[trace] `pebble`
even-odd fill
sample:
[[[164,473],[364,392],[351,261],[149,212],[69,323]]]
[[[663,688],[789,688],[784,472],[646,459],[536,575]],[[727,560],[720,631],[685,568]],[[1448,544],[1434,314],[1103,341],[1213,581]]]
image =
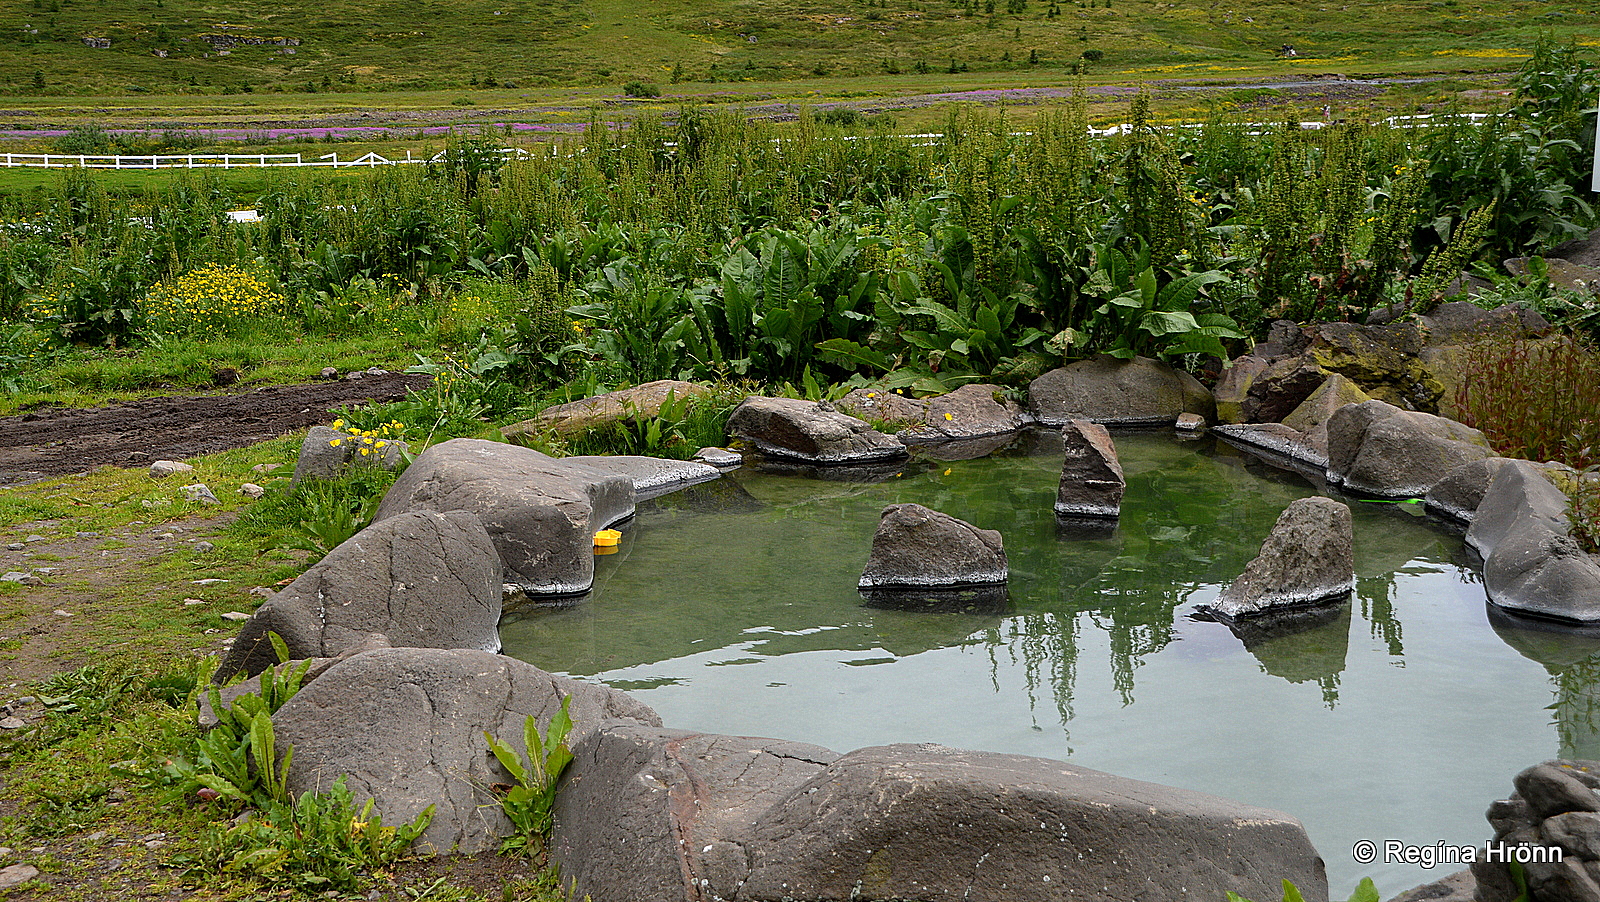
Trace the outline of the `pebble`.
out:
[[[271,599],[276,593],[271,589],[266,587],[258,586],[248,591],[250,595],[264,599]]]
[[[0,859],[9,858],[13,850],[8,847],[0,847]]]
[[[52,612],[57,616],[66,617],[70,617],[75,615],[73,613],[62,609],[57,609]]]
[[[331,380],[339,377],[339,372],[337,368],[330,366],[328,367],[324,367],[320,372],[320,378],[326,380]]]
[[[346,374],[344,378],[348,381],[357,381],[363,379],[363,374],[359,371],[355,371]]]
[[[108,834],[104,831],[97,831],[87,835],[84,840],[91,842],[98,842],[105,839]]]
[[[181,491],[186,501],[210,505],[220,504],[219,500],[206,484],[197,483],[182,487]]]
[[[22,542],[15,542],[7,544],[7,550],[12,551],[22,551],[26,549],[26,544]]]
[[[174,538],[174,534],[170,532],[156,534],[155,538],[159,540],[169,540]]]
[[[262,486],[252,483],[243,483],[239,490],[240,494],[253,499],[259,499],[264,496],[265,490]]]
[[[28,695],[26,696],[21,696],[15,700],[15,705],[22,706],[34,703],[36,700],[35,696]]]
[[[53,575],[57,572],[58,568],[52,567],[41,567],[33,570],[32,573],[41,577],[48,577]]]
[[[0,891],[9,890],[37,877],[41,874],[38,869],[29,865],[17,864],[0,869]]]
[[[102,535],[96,531],[79,531],[75,533],[75,537],[80,538],[97,538]]]
[[[214,551],[215,546],[211,543],[206,541],[200,541],[195,544],[194,548],[196,552],[204,554]]]
[[[204,600],[195,598],[187,598],[183,600],[183,606],[197,606],[206,604]]]
[[[153,478],[165,478],[180,473],[192,472],[195,467],[179,461],[159,460],[152,463],[149,469],[149,475]]]
[[[230,582],[230,580],[222,578],[206,578],[192,581],[192,584],[206,586]]]
[[[0,576],[0,582],[21,582],[27,577],[26,573],[15,571],[9,571]]]
[[[234,611],[230,611],[220,615],[222,619],[235,622],[247,621],[251,618],[250,614]]]
[[[282,464],[274,463],[262,463],[251,467],[252,471],[258,474],[267,474],[277,469]]]
[[[26,727],[26,722],[20,718],[14,716],[10,716],[0,720],[0,729],[7,730],[19,730]]]
[[[203,634],[208,635],[215,634],[221,632],[221,630],[216,628],[210,628],[203,630]]]
[[[45,541],[45,537],[41,535],[27,535],[24,540],[27,543],[41,542]]]

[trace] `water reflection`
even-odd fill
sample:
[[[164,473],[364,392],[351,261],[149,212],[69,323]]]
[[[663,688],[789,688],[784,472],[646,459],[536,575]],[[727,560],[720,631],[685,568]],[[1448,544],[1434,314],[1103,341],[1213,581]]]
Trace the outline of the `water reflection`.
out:
[[[1560,748],[1560,758],[1600,759],[1600,627],[1575,628],[1516,616],[1486,603],[1491,626],[1505,643],[1526,657],[1541,664],[1549,674],[1555,700],[1551,706]]]

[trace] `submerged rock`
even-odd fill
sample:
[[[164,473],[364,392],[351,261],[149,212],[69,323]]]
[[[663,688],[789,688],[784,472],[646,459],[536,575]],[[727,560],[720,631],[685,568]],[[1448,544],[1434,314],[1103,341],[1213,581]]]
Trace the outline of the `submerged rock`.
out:
[[[1062,427],[1064,461],[1054,513],[1061,518],[1091,518],[1114,519],[1120,515],[1120,505],[1126,486],[1126,480],[1113,442],[1105,426],[1081,420],[1071,420]]]
[[[812,464],[836,465],[872,463],[903,458],[908,452],[898,439],[879,432],[863,421],[816,402],[789,399],[752,396],[742,403],[729,415],[727,431],[765,454]]]
[[[883,511],[866,566],[858,584],[861,589],[949,588],[1004,583],[1009,572],[1001,534],[993,530],[980,529],[949,515],[915,504],[893,504]]]
[[[1210,610],[1225,619],[1255,616],[1274,609],[1312,604],[1346,597],[1354,587],[1352,514],[1346,505],[1325,497],[1311,497],[1293,501],[1280,516],[1257,556],[1234,582],[1224,589]]]

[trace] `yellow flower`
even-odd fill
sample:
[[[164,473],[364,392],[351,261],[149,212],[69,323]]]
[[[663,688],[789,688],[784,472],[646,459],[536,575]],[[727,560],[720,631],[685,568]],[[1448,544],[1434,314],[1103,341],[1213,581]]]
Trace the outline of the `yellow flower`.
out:
[[[341,445],[343,440],[339,438],[337,438],[329,441],[330,447],[337,447]]]
[[[954,418],[952,414],[947,412],[943,416],[946,421],[953,421]]]
[[[943,475],[948,476],[952,474],[952,469],[946,469],[943,474]]]
[[[360,454],[363,456],[367,456],[371,453],[371,449],[363,446],[360,450]]]

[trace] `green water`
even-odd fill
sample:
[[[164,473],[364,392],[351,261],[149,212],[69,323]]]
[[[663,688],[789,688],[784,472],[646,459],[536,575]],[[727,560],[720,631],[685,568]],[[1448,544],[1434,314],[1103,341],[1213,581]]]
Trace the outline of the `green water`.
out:
[[[744,471],[642,506],[617,555],[601,558],[595,594],[573,609],[508,616],[501,630],[506,652],[547,669],[629,690],[673,727],[808,741],[839,750],[896,742],[923,742],[1045,757],[1275,808],[1300,817],[1324,858],[1337,899],[1371,875],[1385,897],[1458,868],[1355,863],[1350,846],[1359,839],[1470,844],[1489,838],[1483,809],[1508,793],[1516,771],[1557,754],[1600,758],[1600,641],[1490,624],[1482,590],[1455,537],[1427,525],[1413,506],[1354,503],[1357,594],[1330,622],[1295,635],[1245,644],[1224,625],[1189,618],[1244,568],[1287,503],[1316,491],[1312,484],[1219,443],[1133,433],[1116,435],[1129,484],[1115,535],[1091,540],[1061,535],[1051,513],[1060,465],[1059,440],[1046,435],[982,461],[912,463],[880,484],[853,484]],[[909,500],[1002,532],[1011,567],[1009,610],[990,614],[917,613],[865,607],[856,587],[882,507]]]

